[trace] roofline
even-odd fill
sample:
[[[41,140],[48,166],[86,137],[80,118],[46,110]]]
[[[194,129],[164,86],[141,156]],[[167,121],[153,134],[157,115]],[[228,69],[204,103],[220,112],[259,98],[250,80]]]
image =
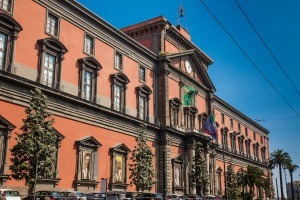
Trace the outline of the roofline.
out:
[[[214,99],[222,104],[229,109],[237,114],[251,123],[255,126],[262,130],[263,131],[267,134],[271,133],[265,128],[247,116],[226,102],[219,97],[214,94],[212,94],[212,99]]]
[[[104,27],[119,37],[141,51],[142,51],[152,58],[155,59],[157,59],[157,55],[153,52],[147,48],[143,46],[127,35],[119,29],[109,23],[96,14],[91,11],[87,8],[78,2],[73,0],[66,0],[63,2],[67,2],[67,3],[75,8],[80,11],[92,20],[96,21],[98,24]]]

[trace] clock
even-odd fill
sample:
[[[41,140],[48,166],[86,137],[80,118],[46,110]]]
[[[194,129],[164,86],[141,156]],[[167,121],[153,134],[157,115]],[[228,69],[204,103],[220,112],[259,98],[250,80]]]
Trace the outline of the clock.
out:
[[[192,66],[190,61],[189,60],[185,60],[185,67],[188,74],[189,72],[189,75],[192,71]]]

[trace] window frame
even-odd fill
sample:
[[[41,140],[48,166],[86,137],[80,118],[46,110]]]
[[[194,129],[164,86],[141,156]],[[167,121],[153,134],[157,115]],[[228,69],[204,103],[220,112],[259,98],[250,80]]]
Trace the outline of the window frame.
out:
[[[200,131],[202,129],[205,122],[208,116],[208,114],[204,112],[198,115],[199,129]]]
[[[141,65],[139,67],[139,74],[138,72],[139,76],[139,81],[143,83],[146,83],[146,68]],[[144,74],[143,73],[143,77],[141,77],[142,75],[141,70],[142,70]]]
[[[195,127],[195,122],[196,114],[198,113],[198,109],[196,107],[192,106],[186,106],[183,108],[184,114],[184,125],[186,129],[194,129]]]
[[[6,71],[9,72],[13,72],[14,67],[14,63],[13,57],[14,59],[16,41],[18,37],[19,32],[23,30],[21,26],[12,16],[5,12],[0,12],[0,31],[4,36],[5,34],[6,41],[3,59],[3,63],[1,68],[0,70]]]
[[[178,155],[178,156],[172,159],[172,176],[173,192],[177,191],[179,190],[184,191],[185,187],[184,174],[184,160],[182,156],[180,155]],[[178,180],[179,184],[177,185],[175,182],[175,173],[176,165],[178,169],[179,168],[178,176],[179,174]]]
[[[224,124],[225,124],[225,117],[224,113],[221,113],[221,123]]]
[[[114,59],[114,69],[118,70],[122,72],[123,70],[123,56],[120,52],[116,51],[115,50]],[[118,54],[120,56],[120,60],[121,62],[119,66],[121,67],[119,69],[117,66],[117,58]]]
[[[95,38],[90,35],[91,34],[85,33],[84,36],[84,41],[83,52],[88,55],[93,57],[95,54]],[[87,52],[86,51],[86,38],[89,37],[92,41],[91,40],[92,46],[92,51],[91,53]]]
[[[60,34],[60,22],[61,18],[59,16],[48,10],[47,10],[46,14],[45,33],[46,34],[53,37],[58,38],[59,38]],[[50,32],[47,32],[48,16],[51,15],[57,19],[57,21],[56,34],[51,34],[51,29],[50,27]]]
[[[97,96],[97,79],[99,75],[99,72],[102,68],[101,64],[95,59],[92,57],[87,57],[78,60],[79,66],[79,85],[78,96],[83,99],[88,101],[95,102],[96,102]],[[91,73],[91,85],[90,98],[88,99],[84,98],[84,74],[85,71]]]
[[[14,0],[7,0],[9,1],[8,5],[9,9],[7,10],[6,11],[3,7],[3,0],[2,2],[2,6],[0,3],[0,10],[10,14],[13,15],[14,9],[14,2],[15,4]]]
[[[79,186],[83,184],[88,187],[92,187],[91,186],[95,189],[99,183],[98,180],[98,175],[99,153],[99,149],[102,145],[101,143],[96,140],[93,136],[89,136],[84,138],[80,140],[75,141],[76,149],[77,152],[76,157],[76,171],[74,183],[75,183],[75,188],[76,190]],[[87,163],[92,164],[87,168],[91,167],[89,171],[86,172],[89,173],[89,178],[84,178],[83,176],[84,170],[83,166],[85,161],[87,157],[85,155],[90,154],[89,162]]]
[[[59,41],[53,38],[47,38],[38,40],[39,47],[39,53],[38,74],[37,81],[41,84],[46,86],[49,87],[48,85],[44,84],[43,80],[43,73],[45,68],[44,63],[45,65],[45,56],[47,53],[52,55],[56,57],[55,67],[54,71],[55,73],[53,77],[53,84],[51,88],[58,89],[60,89],[61,82],[62,62],[64,60],[64,56],[68,51],[66,47]]]
[[[169,104],[170,120],[170,126],[174,127],[179,126],[181,121],[180,116],[182,103],[181,102],[178,98],[173,98],[169,100]]]
[[[111,74],[110,77],[112,86],[111,87],[111,109],[122,113],[126,113],[126,96],[127,84],[130,82],[127,76],[124,74],[120,72],[121,73]],[[121,88],[120,101],[120,111],[116,110],[115,99],[115,86],[117,86]]]
[[[111,184],[112,188],[123,189],[125,189],[130,185],[126,182],[128,181],[127,176],[127,168],[128,162],[127,164],[128,154],[132,151],[123,143],[119,144],[118,144],[110,148],[111,160]],[[116,164],[117,158],[116,160],[117,156],[121,157],[122,161],[122,167],[121,171],[122,179],[121,181],[116,180],[117,162]],[[119,168],[117,173],[119,174]]]
[[[152,94],[152,90],[146,85],[142,85],[138,87],[136,87],[137,97],[137,118],[144,121],[149,121],[149,103],[150,95]],[[140,101],[142,97],[144,101],[144,107],[143,111],[144,115],[142,118],[141,113],[141,106]]]

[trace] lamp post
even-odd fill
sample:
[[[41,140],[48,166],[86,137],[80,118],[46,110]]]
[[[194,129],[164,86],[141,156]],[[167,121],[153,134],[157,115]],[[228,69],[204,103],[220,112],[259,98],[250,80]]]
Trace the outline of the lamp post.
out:
[[[277,200],[279,200],[278,185],[277,178],[276,179],[276,184],[277,196]]]

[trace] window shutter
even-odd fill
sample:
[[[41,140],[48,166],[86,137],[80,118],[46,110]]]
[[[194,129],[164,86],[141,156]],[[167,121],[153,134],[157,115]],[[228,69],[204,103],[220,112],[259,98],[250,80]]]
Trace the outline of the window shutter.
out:
[[[94,167],[93,179],[95,182],[98,178],[98,151],[97,151],[93,153]]]

